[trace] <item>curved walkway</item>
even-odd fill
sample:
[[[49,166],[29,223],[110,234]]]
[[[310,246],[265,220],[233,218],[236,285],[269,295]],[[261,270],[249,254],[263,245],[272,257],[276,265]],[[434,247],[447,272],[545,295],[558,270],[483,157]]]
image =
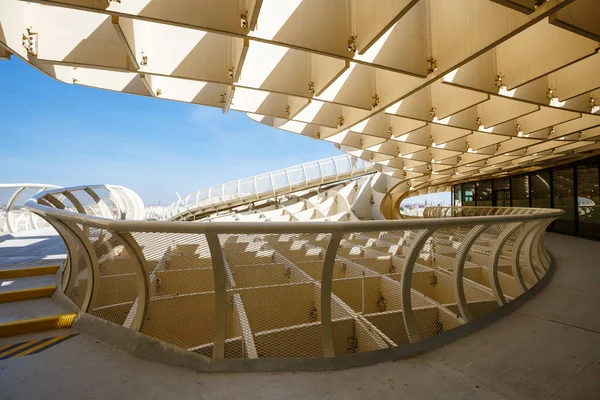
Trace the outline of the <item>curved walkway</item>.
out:
[[[600,286],[600,243],[577,238],[548,233],[546,243],[556,259],[557,269],[549,285],[516,311],[474,334],[443,347],[415,357],[342,371],[308,373],[200,374],[192,371],[134,358],[107,345],[81,335],[34,355],[0,361],[0,391],[2,399],[69,399],[116,398],[139,399],[189,398],[250,399],[272,398],[303,399],[323,398],[334,399],[392,398],[397,399],[433,398],[450,399],[598,399],[600,392],[600,298],[598,290]],[[0,345],[68,333],[72,330],[1,339]]]

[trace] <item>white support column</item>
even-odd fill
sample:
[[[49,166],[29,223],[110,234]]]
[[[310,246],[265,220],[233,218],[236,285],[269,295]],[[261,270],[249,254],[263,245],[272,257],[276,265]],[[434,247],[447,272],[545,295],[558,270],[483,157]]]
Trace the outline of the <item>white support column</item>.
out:
[[[402,309],[406,331],[410,342],[412,343],[418,341],[420,337],[414,315],[412,311],[412,301],[411,297],[412,287],[412,277],[415,263],[419,255],[421,249],[429,238],[433,233],[435,229],[428,229],[417,233],[417,235],[412,241],[412,246],[408,252],[401,280],[401,289]]]
[[[332,313],[331,296],[332,286],[333,268],[339,245],[343,236],[343,232],[333,232],[328,244],[324,260],[323,267],[321,287],[321,324],[323,351],[325,357],[335,357],[333,341],[332,322]]]

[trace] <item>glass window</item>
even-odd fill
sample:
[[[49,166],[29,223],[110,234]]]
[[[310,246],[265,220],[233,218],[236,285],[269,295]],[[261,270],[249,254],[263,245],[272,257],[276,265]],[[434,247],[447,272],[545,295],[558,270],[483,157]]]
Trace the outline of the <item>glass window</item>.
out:
[[[475,184],[473,183],[466,183],[462,185],[463,195],[463,206],[475,206]]]
[[[577,198],[579,225],[579,234],[586,235],[600,236],[600,196],[599,189],[600,179],[598,166],[584,165],[579,165],[577,168]]]
[[[454,206],[461,206],[462,204],[462,194],[461,185],[457,185],[455,186],[454,187]]]
[[[476,200],[477,206],[492,206],[492,181],[484,181],[476,183]]]
[[[552,179],[554,207],[566,211],[556,221],[554,225],[555,231],[559,233],[575,233],[575,202],[574,183],[573,168],[565,168],[552,171]]]
[[[529,176],[523,175],[525,176],[520,176],[512,177],[510,181],[511,188],[512,194],[512,207],[529,207]]]
[[[509,178],[501,178],[499,179],[495,179],[493,182],[493,189],[494,191],[501,190],[510,190],[510,187]]]
[[[532,207],[543,208],[551,208],[550,176],[550,172],[539,172],[530,176],[531,192],[531,197]]]
[[[510,183],[509,178],[501,178],[493,181],[493,202],[492,204],[496,207],[510,207]]]

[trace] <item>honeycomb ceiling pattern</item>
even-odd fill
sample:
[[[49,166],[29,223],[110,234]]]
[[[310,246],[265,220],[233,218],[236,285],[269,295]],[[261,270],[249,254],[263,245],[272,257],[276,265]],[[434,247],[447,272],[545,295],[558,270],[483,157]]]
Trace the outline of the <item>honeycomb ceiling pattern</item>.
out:
[[[592,0],[277,0],[55,0],[0,0],[0,57],[17,56],[61,82],[222,108],[224,114],[231,110],[244,112],[260,123],[329,142],[345,152],[375,163],[378,170],[401,181],[392,191],[406,195],[447,190],[452,183],[514,173],[588,156],[600,151],[600,1]]]

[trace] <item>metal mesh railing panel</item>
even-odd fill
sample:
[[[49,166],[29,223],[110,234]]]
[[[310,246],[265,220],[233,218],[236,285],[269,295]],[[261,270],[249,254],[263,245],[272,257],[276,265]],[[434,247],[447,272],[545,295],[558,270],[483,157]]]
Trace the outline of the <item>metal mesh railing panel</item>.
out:
[[[407,232],[354,232],[345,234],[340,242],[334,267],[332,290],[334,296],[341,301],[346,314],[350,314],[351,318],[345,317],[340,320],[338,329],[333,330],[336,355],[348,354],[385,348],[395,345],[400,345],[408,342],[402,312],[402,304],[400,279],[404,263],[402,252],[406,243]]]
[[[226,235],[219,235],[223,251],[228,279],[227,295],[234,307],[230,307],[231,311],[235,311],[232,324],[227,326],[227,337],[240,337],[243,342],[253,341],[256,351],[256,357],[283,358],[323,357],[320,320],[321,314],[320,294],[322,265],[330,234],[272,234]],[[246,332],[241,329],[244,321],[247,321]],[[302,263],[310,260],[310,265]],[[240,295],[236,302],[235,295]]]
[[[498,308],[499,306],[492,289],[492,284],[489,277],[490,259],[490,255],[494,250],[497,244],[498,238],[506,227],[507,224],[496,224],[485,227],[472,243],[467,256],[467,260],[462,270],[462,280],[464,296],[470,314],[472,318],[477,319]]]
[[[457,258],[461,247],[474,227],[437,228],[419,252],[419,256],[414,267],[411,279],[411,285],[414,317],[418,328],[419,337],[423,339],[443,333],[463,323],[458,306],[458,299],[454,277],[457,266]]]
[[[201,234],[156,233],[152,232],[132,232],[132,236],[136,241],[144,258],[149,294],[146,316],[142,326],[143,333],[186,349],[202,351],[212,346],[215,334],[215,297],[212,261],[205,235]]]
[[[111,322],[129,327],[133,320],[140,300],[138,286],[140,270],[138,262],[131,250],[126,247],[122,239],[115,234],[105,230],[93,229],[88,234],[96,259],[97,267],[97,274],[90,306],[89,313]]]

